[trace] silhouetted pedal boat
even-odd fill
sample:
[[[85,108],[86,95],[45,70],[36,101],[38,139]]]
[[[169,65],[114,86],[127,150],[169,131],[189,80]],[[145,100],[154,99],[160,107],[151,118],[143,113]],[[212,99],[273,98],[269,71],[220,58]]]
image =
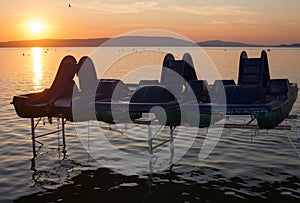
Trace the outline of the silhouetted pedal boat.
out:
[[[225,118],[225,115],[249,115],[256,121],[259,128],[266,129],[272,129],[279,125],[289,114],[298,95],[298,88],[296,83],[290,83],[288,79],[270,79],[268,60],[266,52],[262,50],[260,58],[248,58],[247,53],[243,51],[240,57],[238,81],[237,85],[233,80],[223,80],[217,81],[212,85],[208,85],[205,80],[198,80],[194,69],[192,60],[190,54],[185,54],[182,60],[175,60],[172,54],[167,54],[164,60],[160,82],[149,86],[149,81],[144,85],[137,85],[136,91],[126,99],[120,99],[107,101],[103,100],[96,100],[95,107],[96,113],[104,111],[122,112],[127,111],[131,113],[154,113],[161,124],[172,127],[180,125],[187,125],[201,127],[207,127],[219,120]]]
[[[198,80],[191,57],[187,52],[181,60],[175,60],[172,54],[167,54],[163,61],[160,81],[141,80],[139,84],[129,85],[117,79],[98,79],[93,62],[89,57],[82,57],[78,64],[73,56],[67,56],[62,60],[56,76],[51,87],[43,92],[17,96],[13,97],[13,103],[18,116],[26,118],[49,117],[60,117],[72,121],[97,120],[112,124],[117,123],[138,122],[144,113],[154,113],[160,124],[173,127],[180,125],[187,125],[201,127],[207,127],[228,115],[250,115],[257,120],[257,124],[261,128],[270,129],[274,128],[288,116],[297,97],[298,93],[297,84],[291,83],[286,79],[270,79],[268,61],[266,52],[262,50],[260,58],[248,58],[246,52],[241,53],[240,59],[238,80],[237,84],[232,80],[215,81],[214,85],[208,85],[205,80]],[[80,89],[79,91],[73,80],[75,74],[78,74]],[[129,90],[134,86],[135,90]]]
[[[132,123],[148,125],[148,144],[149,154],[153,154],[153,150],[167,142],[172,143],[174,130],[178,125],[184,125],[202,128],[208,127],[216,122],[225,118],[229,115],[249,115],[258,122],[255,128],[270,129],[276,128],[289,114],[298,95],[298,88],[296,83],[290,83],[288,79],[270,79],[268,62],[266,52],[262,50],[260,58],[248,58],[246,52],[241,52],[237,85],[234,80],[216,80],[213,85],[208,85],[205,80],[198,80],[191,55],[187,53],[179,60],[175,60],[172,54],[167,54],[163,61],[160,80],[140,80],[139,84],[126,84],[118,79],[98,79],[93,62],[89,57],[82,57],[77,64],[75,58],[71,56],[64,57],[59,67],[55,78],[50,88],[41,92],[14,96],[13,103],[18,116],[25,118],[31,118],[31,129],[33,153],[33,158],[37,155],[35,144],[37,138],[62,131],[64,151],[65,153],[65,130],[64,126],[66,121],[82,121],[95,120],[111,124],[122,123]],[[153,119],[146,118],[144,114],[154,114],[156,123],[170,127],[170,139],[164,141],[156,146],[151,145],[153,138],[151,128]],[[54,117],[61,118],[61,129],[38,135],[34,132],[42,117]],[[79,87],[75,84],[74,79],[76,73],[79,80]],[[300,158],[300,153],[288,136],[291,143]],[[34,118],[39,118],[36,124]]]
[[[50,88],[45,90],[41,92],[26,94],[18,96],[14,96],[12,104],[14,105],[16,111],[18,116],[25,118],[54,117],[58,116],[66,118],[70,117],[66,115],[62,115],[64,108],[59,108],[55,111],[50,112],[50,106],[52,106],[61,99],[71,101],[74,84],[73,78],[78,71],[78,67],[76,59],[72,56],[65,56],[61,62],[54,80]],[[71,104],[69,101],[67,107],[71,109]]]
[[[238,84],[235,84],[234,80],[215,81],[214,85],[210,87],[211,104],[201,103],[198,104],[199,112],[207,112],[209,115],[209,106],[217,112],[226,109],[225,114],[228,115],[251,115],[257,122],[258,127],[262,129],[272,129],[279,125],[285,118],[287,118],[297,98],[298,92],[298,88],[296,83],[290,83],[288,79],[270,79],[268,60],[266,52],[263,50],[260,58],[248,58],[247,54],[244,50],[240,56],[238,80]],[[191,122],[196,113],[188,110],[192,105],[186,104],[188,105],[183,104],[190,118]],[[225,92],[226,100],[222,98],[222,91]]]
[[[224,86],[227,101],[226,112],[227,115],[252,115],[257,121],[258,126],[263,129],[272,129],[279,125],[285,118],[287,118],[292,109],[293,105],[297,98],[298,92],[298,88],[296,83],[290,83],[288,79],[285,78],[281,79],[270,79],[268,60],[266,52],[263,50],[260,58],[248,58],[247,54],[245,51],[241,53],[240,57],[238,81],[238,85],[232,85]]]

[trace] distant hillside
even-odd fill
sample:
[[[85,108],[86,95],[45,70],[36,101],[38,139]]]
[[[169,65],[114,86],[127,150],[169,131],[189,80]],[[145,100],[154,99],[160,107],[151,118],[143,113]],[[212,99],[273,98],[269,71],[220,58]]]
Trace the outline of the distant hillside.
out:
[[[100,45],[104,42],[108,40],[108,38],[95,38],[91,39],[47,39],[35,40],[15,41],[4,42],[0,42],[0,47],[96,47]]]
[[[288,47],[300,47],[300,43],[289,44],[273,45],[265,45],[251,44],[236,42],[229,42],[218,40],[208,40],[210,41],[206,41],[197,43],[199,46],[204,47]]]
[[[134,36],[120,36],[122,37],[114,38],[110,41],[109,38],[104,38],[82,39],[46,39],[38,40],[18,41],[4,42],[0,42],[0,47],[97,47],[101,45],[103,46],[110,47],[122,46],[127,47],[143,47],[141,46],[150,47],[161,47],[176,46],[180,47],[187,46],[196,46],[196,44],[185,40],[177,39],[170,37],[156,37]]]
[[[0,42],[0,48],[3,47],[97,47],[101,45],[106,46],[133,46],[140,47],[144,46],[155,47],[174,47],[195,46],[195,43],[194,43],[180,39],[176,39],[171,37],[156,37],[134,36],[123,36],[121,37],[115,38],[112,40],[108,40],[111,38],[102,38],[80,39],[50,39],[32,40],[18,41]],[[238,42],[229,42],[218,40],[211,40],[209,41],[198,42],[197,44],[202,47],[300,47],[300,43],[291,44],[271,45],[265,45],[249,44]]]
[[[206,41],[197,43],[199,46],[204,47],[260,47],[265,45],[263,45],[249,44],[237,42],[227,42],[219,40],[209,40],[211,41]]]
[[[300,43],[294,43],[296,44],[292,44],[286,45],[288,44],[282,44],[278,46],[280,47],[300,47]]]
[[[185,39],[181,39],[170,37],[160,37],[154,36],[156,37],[140,36],[123,36],[115,38],[111,40],[106,41],[102,46],[112,47],[116,46],[133,47],[184,47],[193,47],[197,46],[194,42],[183,40]]]

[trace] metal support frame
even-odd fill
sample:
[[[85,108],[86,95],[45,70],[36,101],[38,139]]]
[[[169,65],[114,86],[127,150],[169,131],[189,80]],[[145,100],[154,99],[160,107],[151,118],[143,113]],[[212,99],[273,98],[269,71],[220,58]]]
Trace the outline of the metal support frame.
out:
[[[148,145],[149,161],[149,165],[150,173],[153,173],[153,168],[156,163],[157,159],[158,161],[158,156],[154,153],[153,152],[154,149],[159,147],[167,143],[168,142],[170,142],[170,158],[169,162],[170,166],[170,170],[171,170],[173,166],[174,148],[174,131],[176,127],[177,126],[170,126],[170,138],[157,144],[158,145],[153,146],[153,139],[155,139],[155,138],[164,126],[165,125],[160,125],[159,129],[153,134],[151,126],[151,121],[150,121],[147,123],[148,127]]]
[[[170,142],[170,144],[173,144],[173,140],[174,140],[173,136],[175,127],[171,126],[173,127],[170,126],[170,138],[154,146],[153,145],[153,139],[155,139],[155,138],[164,126],[165,125],[161,125],[157,131],[153,134],[151,126],[151,122],[147,124],[148,126],[148,150],[150,155],[153,154],[153,150],[163,145],[168,142]]]
[[[233,128],[246,129],[253,129],[255,134],[251,135],[251,143],[254,135],[255,136],[259,133],[259,129],[260,130],[258,126],[254,124],[250,124],[256,119],[255,117],[251,117],[248,122],[245,121],[247,121],[246,117],[242,116],[227,116],[226,119],[229,120],[242,120],[246,123],[244,125],[242,124],[226,124],[225,123],[224,128],[228,128],[229,130]],[[296,130],[297,132],[297,140],[300,141],[300,126],[298,126],[296,125],[296,121],[300,118],[299,114],[292,114],[288,116],[285,121],[286,124],[284,125],[279,125],[273,130]],[[289,135],[287,132],[286,135],[288,139],[298,158],[300,159],[300,151],[295,144],[295,143]],[[287,124],[289,121],[293,123],[290,125]]]
[[[175,126],[170,126],[170,138],[154,146],[153,145],[153,141],[158,134],[162,129],[162,128],[166,126],[163,125],[158,123],[156,119],[146,118],[142,118],[134,120],[134,123],[137,124],[143,125],[147,125],[148,129],[148,149],[149,155],[153,155],[153,151],[154,149],[159,147],[163,145],[168,142],[173,143],[174,137],[173,139],[174,129],[177,127]],[[152,130],[152,123],[154,123],[154,125],[160,125],[160,126],[157,131],[153,133]]]
[[[158,134],[161,130],[165,126],[155,122],[156,121],[152,119],[148,119],[142,118],[144,119],[138,119],[133,122],[136,124],[148,125],[148,149],[149,155],[154,155],[153,151],[157,148],[169,142],[170,142],[170,149],[174,148],[174,131],[177,126],[170,126],[170,138],[157,144],[158,145],[153,146],[153,141]],[[37,122],[35,122],[35,118],[31,118],[31,134],[32,138],[33,158],[37,157],[36,142],[40,144],[40,149],[44,144],[36,140],[38,138],[52,134],[62,132],[62,140],[63,148],[62,153],[66,153],[65,127],[67,119],[62,117],[57,118],[61,120],[61,128],[57,130],[38,135],[37,135],[35,131],[39,123],[43,118],[38,118]],[[245,121],[245,124],[226,124],[221,126],[228,129],[236,128],[243,129],[253,129],[255,132],[254,136],[259,133],[259,129],[257,125],[251,124],[254,118],[251,118],[249,123]],[[296,126],[294,121],[294,125],[280,125],[275,128],[275,130],[297,130],[297,140],[300,141],[300,127]],[[300,160],[300,151],[295,144],[289,135],[287,133],[287,137],[290,143],[297,155]],[[152,127],[152,121],[154,125],[160,125],[159,129],[154,133]],[[300,116],[290,115],[287,119],[297,120]],[[215,124],[211,127],[218,127],[218,124]]]
[[[299,159],[300,159],[300,153],[298,148],[297,148],[292,140],[288,134],[287,135],[288,139],[293,148]]]
[[[35,139],[42,137],[53,134],[57,133],[62,132],[63,148],[62,152],[65,153],[66,151],[65,131],[65,125],[67,121],[66,119],[62,117],[58,118],[58,120],[61,119],[61,128],[57,130],[45,133],[38,135],[37,135],[35,130],[37,129],[38,125],[43,118],[44,117],[39,117],[41,118],[38,118],[37,122],[35,122],[35,118],[31,118],[31,137],[32,141],[33,157],[34,159],[37,155],[36,144],[36,142],[40,144],[41,146],[40,145],[39,150],[43,145],[44,144]]]
[[[170,134],[170,139],[164,141],[155,146],[153,146],[153,139],[155,139],[155,138],[164,126],[164,125],[158,123],[156,119],[151,118],[149,114],[148,116],[150,117],[144,117],[137,119],[134,120],[133,123],[139,125],[147,125],[148,131],[148,149],[149,155],[153,155],[153,150],[158,147],[163,145],[171,140],[171,136]],[[159,129],[155,132],[153,134],[152,129],[152,127],[150,127],[154,124],[155,125],[160,125]],[[172,131],[172,135],[173,137],[173,133]],[[173,138],[172,139],[173,141]]]

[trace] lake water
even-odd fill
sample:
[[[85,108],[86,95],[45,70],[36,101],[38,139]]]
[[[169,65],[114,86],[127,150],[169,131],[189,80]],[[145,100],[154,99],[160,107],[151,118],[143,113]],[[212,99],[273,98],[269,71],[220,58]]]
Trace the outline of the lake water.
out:
[[[132,174],[125,171],[133,171],[140,164],[132,162],[125,165],[120,165],[122,160],[116,159],[109,163],[117,165],[118,171],[102,166],[89,155],[80,141],[87,140],[92,143],[94,138],[90,134],[76,133],[73,122],[66,126],[67,153],[63,155],[61,135],[57,133],[39,139],[44,145],[39,149],[37,157],[32,161],[32,147],[30,129],[30,120],[19,118],[10,103],[13,96],[44,89],[50,86],[55,75],[61,59],[68,54],[74,55],[78,59],[84,55],[90,55],[94,48],[1,48],[0,53],[0,86],[1,90],[0,105],[0,201],[5,202],[13,201],[26,202],[53,202],[70,201],[95,202],[100,201],[163,202],[167,201],[184,202],[224,201],[231,202],[246,200],[260,200],[298,202],[300,198],[300,161],[288,139],[288,134],[300,151],[300,146],[296,130],[277,131],[273,130],[261,130],[253,137],[254,132],[250,129],[225,129],[213,152],[204,160],[199,161],[198,157],[205,135],[205,129],[200,130],[196,138],[190,137],[189,131],[185,130],[185,139],[192,141],[192,145],[184,156],[174,164],[172,168],[152,174]],[[155,51],[143,53],[142,57],[135,51],[119,50],[120,56],[129,55],[112,64],[106,55],[102,61],[94,63],[105,65],[110,64],[112,68],[106,72],[106,77],[114,77],[114,70],[120,70],[119,76],[125,76],[124,80],[139,80],[141,76],[146,75],[144,71],[137,72],[128,76],[121,70],[144,65],[148,70],[152,71],[145,79],[151,78],[160,75],[152,65],[162,61],[162,54]],[[275,48],[268,52],[271,78],[288,78],[292,82],[300,83],[300,49],[283,49]],[[128,152],[140,154],[147,154],[147,134],[146,127],[126,129],[126,133],[132,136],[127,140],[123,138],[124,134],[113,125],[109,130],[108,125],[101,124],[109,141]],[[239,55],[242,49],[238,48],[207,48],[206,52],[216,66],[221,78],[236,80],[237,75]],[[57,121],[50,125],[45,118],[45,125],[39,125],[40,130],[54,130],[58,128]],[[250,57],[259,56],[261,48],[244,48],[248,53]],[[298,97],[291,114],[300,114],[300,99]],[[285,121],[284,124],[300,125],[299,121]],[[153,63],[145,65],[147,56]],[[168,129],[163,129],[164,134],[168,135]],[[104,150],[106,145],[97,145]],[[175,150],[181,146],[175,143]],[[145,137],[137,140],[136,137]]]

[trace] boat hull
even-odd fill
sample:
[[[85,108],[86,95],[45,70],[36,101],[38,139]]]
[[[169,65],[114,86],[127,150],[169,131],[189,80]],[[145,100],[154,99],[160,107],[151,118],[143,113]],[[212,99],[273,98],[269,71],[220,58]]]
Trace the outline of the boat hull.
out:
[[[96,117],[98,121],[100,121],[111,124],[122,123],[129,123],[135,120],[136,119],[140,118],[142,114],[139,112],[131,112],[119,111],[103,110],[100,110],[96,111]]]
[[[25,94],[25,95],[14,96],[12,104],[13,104],[16,112],[19,117],[26,118],[33,118],[44,117],[48,116],[48,112],[46,107],[42,106],[33,106],[28,104],[28,102],[34,99],[39,97],[44,94],[45,94],[46,89],[45,91],[41,92]]]
[[[285,118],[287,118],[292,109],[293,105],[297,98],[298,92],[297,90],[286,102],[285,102],[278,108],[268,112],[263,112],[257,113],[255,114],[257,121],[259,127],[265,129],[272,129],[279,125]]]

